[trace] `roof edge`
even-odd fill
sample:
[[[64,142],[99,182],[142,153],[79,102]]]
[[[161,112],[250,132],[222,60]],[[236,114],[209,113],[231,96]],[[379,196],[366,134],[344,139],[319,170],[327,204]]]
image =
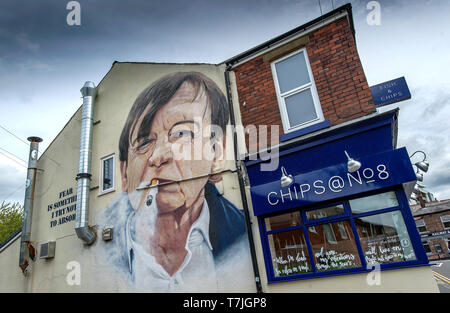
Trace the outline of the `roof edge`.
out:
[[[13,233],[6,239],[2,242],[0,244],[0,252],[1,252],[5,249],[14,241],[18,238],[22,231],[22,227],[21,227]]]
[[[310,21],[287,32],[282,34],[259,45],[235,56],[226,60],[222,62],[228,66],[231,66],[239,62],[248,57],[281,42],[288,37],[292,36],[313,26],[323,21],[341,13],[345,12],[348,14],[350,27],[353,35],[355,38],[355,29],[353,19],[352,8],[351,3],[347,3],[315,19]]]

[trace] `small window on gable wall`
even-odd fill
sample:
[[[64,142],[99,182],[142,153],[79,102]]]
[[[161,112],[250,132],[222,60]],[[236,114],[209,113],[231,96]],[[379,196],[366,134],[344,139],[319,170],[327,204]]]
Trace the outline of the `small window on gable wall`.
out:
[[[324,120],[308,59],[306,49],[302,49],[273,62],[272,67],[280,110],[284,131],[286,133],[305,127]]]
[[[114,190],[114,155],[113,155],[106,157],[101,160],[101,182],[100,180],[101,188],[101,193],[103,193],[108,192]]]

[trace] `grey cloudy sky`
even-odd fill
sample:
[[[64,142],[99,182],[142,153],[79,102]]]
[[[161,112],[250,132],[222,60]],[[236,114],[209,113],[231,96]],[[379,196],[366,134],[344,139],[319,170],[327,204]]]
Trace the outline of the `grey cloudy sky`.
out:
[[[98,84],[114,61],[185,62],[218,63],[313,19],[320,15],[319,0],[215,0],[166,1],[79,0],[81,7],[81,26],[69,26],[66,22],[68,0],[2,0],[0,4],[0,149],[0,200],[23,202],[28,145],[23,142],[28,136],[37,135],[44,139],[40,147],[43,152],[81,104],[79,88],[89,79]],[[352,3],[358,51],[370,86],[405,75],[412,94],[412,99],[381,109],[386,110],[400,106],[399,131],[399,147],[407,146],[409,153],[424,149],[431,164],[429,172],[425,176],[424,185],[440,199],[450,198],[450,139],[447,125],[450,117],[450,96],[448,72],[450,68],[450,2],[446,0],[381,0],[381,26],[369,26],[366,21],[368,0],[320,0],[323,14],[348,2]],[[4,130],[4,128],[16,135],[20,140]]]

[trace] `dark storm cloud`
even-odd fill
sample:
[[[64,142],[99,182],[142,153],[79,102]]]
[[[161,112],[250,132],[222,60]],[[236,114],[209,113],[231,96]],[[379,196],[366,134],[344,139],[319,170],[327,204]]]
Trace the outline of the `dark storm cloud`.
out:
[[[225,1],[136,1],[130,2],[119,0],[106,1],[80,0],[81,10],[81,26],[68,26],[65,20],[69,12],[66,8],[68,1],[53,1],[5,0],[0,5],[2,15],[0,15],[0,45],[2,56],[18,61],[27,54],[43,54],[67,58],[73,56],[82,57],[86,54],[96,55],[115,54],[121,55],[122,50],[129,48],[137,48],[154,43],[154,52],[163,51],[168,38],[173,40],[176,46],[176,40],[184,44],[197,43],[196,33],[203,41],[205,33],[210,37],[226,35],[230,31],[236,35],[239,28],[245,34],[246,24],[250,29],[266,19],[269,24],[277,14],[285,10],[295,9],[299,12],[310,12],[312,7],[317,10],[317,1],[265,0]],[[292,21],[292,25],[297,25],[304,21]],[[314,12],[305,18],[316,16],[318,12]],[[278,23],[270,26],[276,31]]]

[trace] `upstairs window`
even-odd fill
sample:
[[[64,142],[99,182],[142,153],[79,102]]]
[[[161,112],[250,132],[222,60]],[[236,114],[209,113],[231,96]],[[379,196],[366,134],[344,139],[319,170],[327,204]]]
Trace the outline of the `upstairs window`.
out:
[[[423,246],[425,251],[427,254],[428,255],[432,254],[431,247],[430,249],[429,242],[427,241],[422,241]]]
[[[450,229],[450,215],[444,215],[440,217],[442,223],[445,230]]]
[[[275,61],[271,64],[272,68],[283,127],[285,133],[320,122],[324,120],[308,59],[306,49],[302,49]]]
[[[102,172],[101,181],[101,193],[105,193],[114,190],[114,155],[113,155],[106,157],[101,160],[101,174]]]
[[[426,233],[427,231],[427,229],[425,223],[423,219],[419,220],[418,220],[414,223],[416,223],[416,226],[420,234],[421,233]]]

